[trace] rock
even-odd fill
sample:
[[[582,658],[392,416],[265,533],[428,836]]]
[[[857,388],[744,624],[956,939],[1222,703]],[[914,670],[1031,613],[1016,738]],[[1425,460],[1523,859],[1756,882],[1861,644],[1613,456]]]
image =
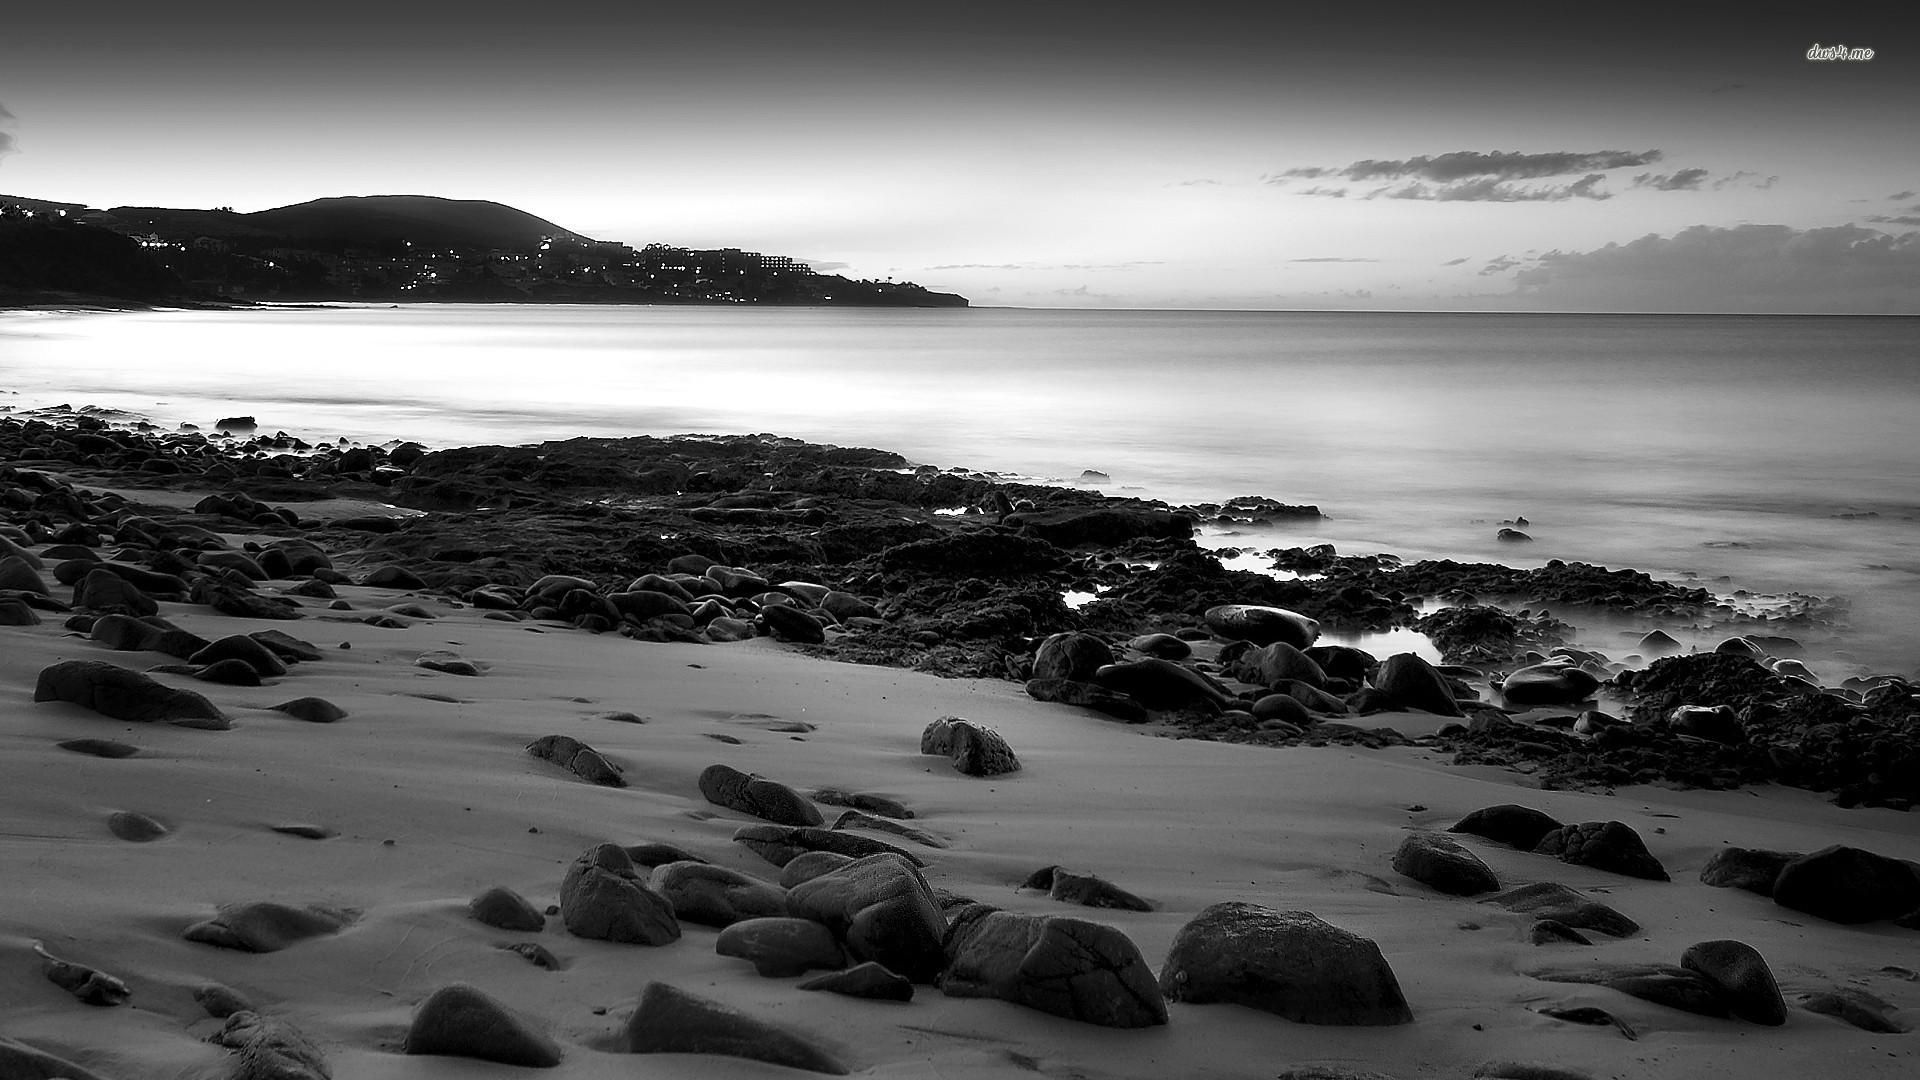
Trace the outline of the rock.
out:
[[[23,601],[13,597],[0,597],[0,626],[32,626],[41,625],[42,621],[32,607]]]
[[[307,662],[319,662],[323,657],[317,646],[278,630],[251,631],[247,636],[265,647],[284,663]]]
[[[779,882],[780,886],[789,890],[801,883],[830,872],[855,861],[851,856],[825,851],[808,851],[793,858],[783,866]]]
[[[1191,668],[1169,661],[1150,657],[1144,659],[1109,664],[1098,669],[1093,675],[1093,683],[1108,690],[1125,695],[1150,709],[1179,709],[1198,704],[1208,704],[1222,709],[1232,707],[1236,699],[1220,685]]]
[[[1400,653],[1387,658],[1375,676],[1375,687],[1399,709],[1415,709],[1443,716],[1459,716],[1463,715],[1445,679],[1425,660],[1412,653]]]
[[[254,687],[262,685],[261,677],[256,670],[245,662],[237,659],[225,659],[192,671],[193,677],[202,681],[225,685]]]
[[[88,632],[89,638],[114,651],[143,651],[149,649],[159,634],[157,628],[130,616],[119,614],[110,614],[95,620]]]
[[[1747,733],[1731,706],[1724,705],[1711,707],[1689,705],[1673,708],[1666,718],[1671,731],[1730,745],[1737,745],[1747,741]]]
[[[478,664],[445,650],[435,650],[423,654],[414,661],[415,666],[455,675],[473,677],[482,675],[483,671]]]
[[[1681,966],[1708,979],[1719,988],[1735,1016],[1753,1023],[1771,1026],[1784,1025],[1787,1019],[1786,1007],[1777,983],[1766,961],[1752,946],[1733,940],[1715,940],[1695,944],[1687,948],[1681,957]]]
[[[1575,705],[1590,698],[1600,685],[1600,680],[1587,671],[1565,663],[1544,663],[1522,668],[1508,675],[1500,684],[1501,695],[1509,705],[1523,706]]]
[[[130,744],[108,739],[83,738],[63,741],[55,744],[60,748],[74,752],[110,759],[119,759],[133,756],[139,752],[139,748]]]
[[[811,797],[816,802],[831,805],[848,807],[895,819],[910,819],[915,816],[912,810],[898,800],[886,796],[863,792],[848,792],[830,788],[814,790]]]
[[[1304,911],[1280,911],[1241,901],[1211,904],[1177,933],[1160,976],[1160,987],[1169,1000],[1199,1004],[1225,1002],[1241,1004],[1303,1023],[1376,1026],[1409,1023],[1413,1018],[1392,971],[1373,942],[1329,924]]]
[[[1192,646],[1186,641],[1172,634],[1164,633],[1154,633],[1135,637],[1128,642],[1128,648],[1144,655],[1171,661],[1179,661],[1189,658],[1192,654]]]
[[[299,720],[312,723],[333,723],[349,715],[345,710],[330,702],[318,697],[309,696],[291,700],[269,707],[273,711],[277,711]]]
[[[628,1052],[712,1054],[739,1057],[823,1074],[844,1075],[849,1071],[829,1053],[798,1034],[663,983],[648,983],[637,1009],[623,1031]]]
[[[760,976],[784,978],[801,975],[811,970],[838,970],[846,966],[845,954],[832,931],[820,923],[805,918],[768,916],[740,920],[726,926],[717,939],[715,948],[718,955],[744,959],[752,962]]]
[[[1526,851],[1532,851],[1545,835],[1563,827],[1562,823],[1538,810],[1516,804],[1501,804],[1474,811],[1449,828],[1449,832],[1476,835]]]
[[[1071,1019],[1107,1027],[1136,1028],[1166,1024],[1168,1010],[1150,969],[1135,944],[1116,928],[1076,918],[1029,915],[974,906],[960,912],[947,942],[952,962],[938,982],[944,994],[953,997],[991,997]]]
[[[306,939],[338,933],[359,916],[355,911],[319,905],[298,907],[272,902],[249,902],[219,907],[214,918],[189,926],[182,935],[187,940],[246,952],[263,953],[279,951]]]
[[[1468,896],[1499,890],[1499,882],[1492,870],[1475,854],[1457,842],[1438,834],[1416,831],[1405,837],[1393,858],[1392,865],[1395,871],[1449,895]]]
[[[560,903],[562,919],[569,932],[578,937],[644,945],[663,945],[680,938],[680,928],[670,903],[642,882],[626,852],[614,844],[599,844],[580,855],[569,868],[561,886]]]
[[[1031,673],[1033,679],[1065,679],[1081,682],[1089,681],[1098,669],[1114,661],[1113,652],[1104,641],[1090,634],[1079,632],[1054,633],[1042,641],[1034,656]]]
[[[623,846],[622,850],[637,867],[644,867],[650,870],[659,866],[674,862],[686,862],[705,863],[709,861],[683,848],[664,842],[651,842],[635,845]]]
[[[9,1080],[105,1080],[99,1074],[66,1060],[36,1049],[31,1045],[0,1035],[0,1075]]]
[[[34,695],[35,702],[61,701],[75,704],[114,719],[133,722],[163,722],[184,727],[224,731],[232,726],[226,716],[206,698],[194,692],[170,688],[143,674],[105,662],[76,660],[58,662],[40,671]]]
[[[1037,537],[1049,543],[1068,548],[1091,544],[1114,546],[1139,538],[1184,540],[1192,535],[1193,523],[1190,518],[1164,510],[1101,505],[1089,507],[1063,507],[1040,510],[1019,510],[1003,517],[1003,524],[1019,529],[1022,534]]]
[[[885,842],[854,833],[813,827],[768,825],[745,825],[735,832],[733,839],[775,865],[783,867],[806,852],[829,852],[858,859],[878,854],[893,854],[909,860],[915,866],[924,866],[924,861],[907,851]]]
[[[303,1033],[284,1020],[244,1010],[226,1015],[224,1027],[208,1041],[236,1051],[230,1080],[331,1080],[332,1074],[320,1049]]]
[[[158,614],[158,604],[130,582],[109,570],[95,568],[83,578],[75,590],[74,606],[86,610],[104,613],[120,613],[138,617]]]
[[[1299,649],[1285,642],[1274,642],[1240,652],[1228,666],[1229,675],[1243,682],[1272,689],[1296,680],[1319,690],[1327,685],[1327,676],[1317,663]]]
[[[862,999],[904,1002],[911,1001],[914,993],[913,984],[877,963],[866,962],[845,970],[819,976],[797,984],[797,989],[811,991],[825,991]]]
[[[545,928],[545,916],[521,895],[505,886],[495,886],[478,895],[469,903],[468,912],[471,917],[486,925],[506,930],[536,932]]]
[[[1859,848],[1837,845],[1789,860],[1781,870],[1773,887],[1773,899],[1778,905],[1842,924],[1857,924],[1899,918],[1920,908],[1920,870],[1911,864]]]
[[[1703,867],[1700,874],[1701,881],[1709,886],[1738,888],[1771,898],[1781,870],[1791,861],[1802,856],[1798,853],[1728,847],[1714,854]]]
[[[1089,708],[1127,723],[1142,723],[1150,718],[1147,708],[1128,696],[1091,683],[1062,678],[1033,678],[1026,683],[1025,688],[1030,697],[1036,700]]]
[[[50,589],[34,567],[19,556],[10,555],[0,559],[0,590],[4,590],[50,596]]]
[[[211,1018],[224,1019],[237,1013],[253,1010],[253,1004],[232,989],[218,983],[209,983],[196,987],[193,991],[193,998]]]
[[[560,1048],[551,1038],[526,1019],[474,987],[463,984],[451,984],[434,991],[417,1007],[407,1034],[405,1048],[406,1054],[462,1057],[524,1067],[543,1068],[558,1066],[563,1056]]]
[[[168,836],[171,830],[162,822],[146,814],[128,811],[118,811],[108,817],[108,829],[119,839],[131,842],[150,842]]]
[[[930,832],[899,822],[869,814],[858,810],[848,809],[834,820],[830,828],[836,830],[859,828],[890,833],[929,847],[946,848],[950,846],[947,840]]]
[[[1664,631],[1657,629],[1646,634],[1636,643],[1635,650],[1649,657],[1662,657],[1678,652],[1682,647],[1680,642]]]
[[[377,568],[363,577],[359,583],[363,586],[403,590],[421,590],[427,587],[426,582],[413,572],[401,566],[389,564]]]
[[[1530,927],[1528,933],[1529,943],[1536,946],[1563,943],[1591,946],[1594,942],[1573,928],[1555,919],[1538,919]]]
[[[1565,862],[1649,880],[1666,881],[1671,880],[1662,865],[1652,856],[1639,836],[1632,828],[1618,821],[1606,821],[1564,826],[1545,834],[1533,849],[1535,853],[1554,856]]]
[[[590,783],[608,787],[623,788],[627,786],[616,767],[597,751],[570,736],[556,734],[540,737],[526,747],[529,755],[557,764]]]
[[[778,824],[798,826],[821,826],[825,819],[812,803],[792,788],[754,774],[745,773],[725,764],[713,764],[701,773],[698,783],[701,793],[711,803]]]
[[[1713,981],[1693,971],[1668,965],[1638,964],[1634,965],[1597,965],[1575,968],[1548,968],[1532,972],[1532,977],[1550,982],[1598,985],[1670,1008],[1706,1016],[1724,1018],[1732,1016],[1725,997]]]
[[[1314,724],[1316,719],[1311,710],[1297,698],[1287,693],[1276,693],[1263,696],[1254,701],[1249,711],[1256,720],[1265,721],[1278,720],[1304,728]]]
[[[930,723],[921,735],[921,752],[925,754],[951,757],[956,769],[966,775],[980,777],[996,776],[1018,771],[1020,764],[1006,741],[994,730],[957,717],[944,717]]]
[[[757,636],[753,624],[748,621],[728,616],[720,616],[709,621],[704,629],[709,640],[719,642],[745,641],[750,640]]]
[[[1835,987],[1830,991],[1803,995],[1799,1000],[1801,1007],[1813,1013],[1834,1017],[1862,1030],[1874,1033],[1891,1034],[1904,1033],[1909,1029],[1889,1015],[1892,1008],[1888,1003],[1865,991],[1849,987]]]
[[[1030,876],[1020,887],[1046,890],[1053,900],[1091,907],[1138,911],[1154,911],[1153,904],[1096,875],[1074,873],[1057,866],[1048,866]]]
[[[1533,538],[1527,533],[1511,528],[1500,528],[1496,534],[1496,541],[1512,543],[1533,542]]]
[[[668,900],[680,921],[724,928],[741,920],[786,915],[786,889],[728,868],[697,862],[672,862],[654,868],[649,878],[649,887]]]
[[[1551,920],[1572,928],[1593,930],[1617,937],[1626,937],[1640,933],[1640,926],[1622,914],[1565,885],[1552,882],[1540,882],[1514,888],[1487,898],[1483,902],[1497,905],[1513,912],[1533,915],[1542,920]]]
[[[206,666],[230,659],[242,661],[250,666],[263,678],[285,676],[289,669],[272,650],[248,635],[238,634],[218,639],[187,658],[189,663]]]
[[[807,644],[822,644],[825,640],[824,630],[819,622],[805,612],[786,604],[770,604],[762,608],[760,613],[772,636],[779,640]]]
[[[933,893],[915,865],[888,853],[864,858],[796,885],[786,893],[787,913],[823,924],[843,941],[854,960],[878,962],[914,982],[931,982],[947,962],[941,942],[948,926]]]
[[[1321,631],[1317,621],[1287,609],[1265,606],[1229,604],[1208,608],[1202,616],[1204,624],[1221,638],[1231,640],[1246,640],[1256,645],[1284,642],[1298,649],[1305,649],[1313,645]]]
[[[41,973],[55,985],[71,994],[82,1003],[99,1007],[109,1007],[125,1004],[132,992],[121,979],[84,965],[58,959],[36,942],[33,950],[42,958]]]

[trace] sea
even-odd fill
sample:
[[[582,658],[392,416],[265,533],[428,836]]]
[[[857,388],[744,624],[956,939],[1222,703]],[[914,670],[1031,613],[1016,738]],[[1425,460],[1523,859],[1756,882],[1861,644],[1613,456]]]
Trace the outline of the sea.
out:
[[[1920,674],[1920,317],[1876,317],[971,309],[932,310],[676,306],[408,305],[193,311],[0,313],[0,403],[16,412],[54,405],[108,408],[171,426],[253,414],[264,431],[373,443],[412,438],[433,447],[598,436],[760,432],[897,451],[917,463],[985,471],[1185,504],[1252,495],[1319,506],[1325,517],[1205,533],[1208,546],[1250,551],[1332,542],[1340,551],[1540,565],[1551,559],[1591,562],[1695,583],[1753,613],[1805,605],[1846,612],[1836,629],[1800,632],[1817,672]],[[1644,629],[1588,614],[1575,619],[1591,645],[1619,653]],[[1495,534],[1522,517],[1531,542],[1499,541]],[[1709,646],[1717,628],[1697,627],[1694,643]]]

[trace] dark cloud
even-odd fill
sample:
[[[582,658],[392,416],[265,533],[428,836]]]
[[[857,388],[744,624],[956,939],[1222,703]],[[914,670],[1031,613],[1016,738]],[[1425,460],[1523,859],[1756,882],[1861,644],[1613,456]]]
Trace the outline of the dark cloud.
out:
[[[1642,173],[1634,177],[1633,187],[1649,187],[1662,191],[1698,191],[1709,176],[1708,170],[1700,168],[1690,168],[1667,174]]]
[[[1904,226],[1920,226],[1920,215],[1898,215],[1894,216],[1872,216],[1868,220],[1875,223],[1890,224]]]
[[[1920,314],[1920,298],[1912,284],[1920,278],[1920,233],[1890,234],[1856,225],[1803,229],[1782,225],[1747,224],[1735,227],[1694,226],[1668,237],[1654,234],[1585,252],[1548,251],[1516,275],[1516,296],[1548,310],[1723,312],[1883,312]]]
[[[1455,266],[1463,264],[1470,261],[1469,257],[1459,257],[1445,262],[1441,265],[1451,266]]]
[[[1502,255],[1491,260],[1477,272],[1482,276],[1490,276],[1506,272],[1521,265],[1521,261],[1507,255]]]
[[[1484,177],[1440,185],[1433,185],[1415,181],[1398,188],[1389,187],[1377,189],[1365,197],[1370,198],[1448,202],[1556,202],[1574,199],[1604,200],[1613,197],[1601,187],[1605,178],[1601,173],[1592,173],[1573,183],[1561,185],[1517,185],[1501,181],[1493,177]]]
[[[1346,198],[1349,190],[1345,188],[1326,187],[1316,185],[1315,187],[1304,189],[1297,193],[1303,195],[1336,198]]]
[[[1324,257],[1310,257],[1308,258],[1298,258],[1287,260],[1292,263],[1374,263],[1380,260],[1368,258]]]
[[[1905,190],[1893,194],[1887,197],[1890,201],[1900,201],[1912,198],[1920,193],[1913,190]]]
[[[1291,169],[1275,174],[1267,174],[1262,176],[1263,182],[1278,184],[1283,183],[1290,179],[1300,178],[1305,179],[1318,179],[1339,174],[1341,170],[1325,167],[1301,167]]]
[[[1731,186],[1740,185],[1763,190],[1771,188],[1781,178],[1777,175],[1772,175],[1762,178],[1756,172],[1741,170],[1713,180],[1711,185],[1714,190],[1721,190]]]
[[[1335,172],[1352,180],[1394,180],[1410,178],[1444,184],[1476,178],[1489,178],[1497,181],[1536,179],[1648,165],[1663,159],[1661,150],[1637,152],[1611,150],[1591,152],[1553,152],[1541,153],[1457,151],[1439,155],[1396,160],[1363,159]],[[1303,174],[1299,169],[1281,175]]]

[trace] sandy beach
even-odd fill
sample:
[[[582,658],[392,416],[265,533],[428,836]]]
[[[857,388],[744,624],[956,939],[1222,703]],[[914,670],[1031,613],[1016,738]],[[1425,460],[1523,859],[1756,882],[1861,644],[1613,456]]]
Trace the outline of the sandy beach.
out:
[[[1700,877],[1725,847],[1803,854],[1838,845],[1920,861],[1920,829],[1909,811],[1838,806],[1825,794],[1767,783],[1720,791],[1642,785],[1555,791],[1512,769],[1458,765],[1433,737],[1450,718],[1397,708],[1343,720],[1404,735],[1392,746],[1249,745],[1201,738],[1160,718],[1134,726],[1089,709],[1035,700],[1020,682],[836,662],[767,634],[727,643],[644,640],[486,609],[461,590],[333,584],[340,602],[286,593],[298,580],[278,577],[252,587],[300,606],[297,620],[244,619],[189,600],[161,600],[158,615],[205,641],[278,629],[318,652],[251,687],[161,672],[158,683],[204,695],[231,723],[226,730],[114,719],[69,700],[34,700],[41,673],[66,661],[105,661],[136,672],[177,661],[156,651],[112,651],[40,603],[40,624],[0,626],[0,957],[0,1036],[107,1078],[251,1076],[195,993],[214,983],[304,1035],[341,1080],[526,1075],[518,1065],[406,1053],[417,1008],[439,988],[465,983],[520,1014],[560,1050],[553,1077],[773,1077],[800,1073],[732,1055],[628,1052],[625,1031],[646,986],[663,983],[797,1033],[856,1075],[886,1078],[1061,1077],[1899,1077],[1917,1068],[1911,1034],[1871,1031],[1803,1007],[1810,995],[1869,996],[1902,1029],[1920,1007],[1915,930],[1886,919],[1845,926]],[[703,796],[701,775],[718,763],[809,793],[829,789],[894,799],[938,846],[855,825],[843,830],[910,851],[949,918],[963,898],[1011,912],[1089,920],[1116,929],[1161,973],[1180,930],[1211,905],[1234,901],[1311,914],[1376,944],[1412,1013],[1410,1024],[1302,1024],[1246,1005],[1170,1003],[1165,1024],[1122,1030],[921,984],[907,1004],[810,991],[715,950],[720,930],[681,918],[679,939],[655,947],[580,937],[549,911],[543,931],[498,930],[468,914],[474,897],[502,885],[547,911],[572,863],[596,844],[666,844],[770,884],[784,871],[733,838],[761,820]],[[1567,823],[1624,822],[1672,879],[1651,881],[1453,833],[1508,889],[1537,881],[1567,884],[1635,921],[1639,932],[1577,944],[1532,944],[1534,916],[1439,891],[1393,868],[1407,836],[1445,830],[1475,810],[1515,802]],[[1678,962],[1691,945],[1728,938],[1764,956],[1787,1008],[1784,1025],[1698,1015],[1597,985],[1539,979],[1552,969]],[[257,901],[349,910],[338,930],[259,954],[183,938],[223,906]],[[928,724],[955,716],[997,731],[1018,758],[1018,772],[972,777],[920,747]],[[1149,902],[1146,912],[1073,905],[1020,884],[1050,865],[1100,877]],[[123,1005],[88,1006],[43,974],[35,948],[125,981]],[[601,786],[526,750],[549,735],[568,735],[600,753],[626,786]],[[109,487],[162,523],[191,519],[181,483],[161,494],[124,475]],[[234,551],[301,533],[199,516]],[[311,696],[345,710],[333,723],[307,723],[270,707]],[[333,545],[334,566],[356,583],[389,554]],[[108,826],[121,811],[149,816],[165,835],[133,843]],[[63,748],[72,739],[116,740],[139,749],[118,759]],[[466,676],[415,662],[441,651],[472,663]],[[542,944],[559,965],[550,971],[502,945]],[[40,574],[58,605],[74,601],[47,558]],[[1576,1023],[1541,1011],[1602,1009],[1612,1022]],[[13,543],[34,554],[53,546],[15,529]],[[21,1063],[7,1077],[62,1075]]]

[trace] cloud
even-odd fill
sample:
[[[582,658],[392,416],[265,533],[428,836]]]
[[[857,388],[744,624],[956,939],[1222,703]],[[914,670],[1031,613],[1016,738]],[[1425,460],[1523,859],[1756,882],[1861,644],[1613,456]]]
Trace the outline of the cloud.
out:
[[[1715,191],[1736,185],[1742,185],[1763,190],[1771,188],[1781,178],[1777,175],[1771,175],[1761,179],[1757,173],[1746,170],[1740,170],[1714,180],[1711,185]]]
[[[1592,173],[1577,181],[1563,185],[1527,186],[1511,184],[1492,177],[1483,177],[1435,186],[1414,180],[1399,188],[1383,187],[1369,193],[1366,198],[1448,202],[1459,201],[1484,202],[1555,202],[1576,199],[1606,200],[1613,196],[1602,188],[1604,174]]]
[[[1470,261],[1469,257],[1459,257],[1445,262],[1441,265],[1451,266],[1455,266],[1463,264]]]
[[[1710,94],[1716,94],[1739,91],[1746,88],[1746,84],[1740,83],[1726,83],[1712,88],[1706,92]]]
[[[963,270],[1027,271],[1126,271],[1137,267],[1163,265],[1161,260],[1137,260],[1125,262],[1102,264],[1043,264],[1039,263],[1007,264],[984,264],[978,263],[933,265],[924,269],[938,271]]]
[[[0,103],[0,160],[17,151],[17,143],[13,130],[17,118]]]
[[[1920,226],[1920,215],[1897,215],[1895,216],[1875,216],[1868,218],[1871,222],[1904,226]]]
[[[1490,261],[1478,271],[1480,276],[1490,276],[1506,272],[1521,265],[1521,261],[1507,255],[1502,255]]]
[[[1315,187],[1304,189],[1296,193],[1303,195],[1336,198],[1346,198],[1349,189],[1328,187],[1316,185]]]
[[[823,261],[801,260],[814,271],[820,273],[848,268],[852,265],[846,262],[838,261]]]
[[[1197,178],[1176,182],[1171,186],[1220,186],[1223,182],[1217,179],[1207,178]]]
[[[1691,168],[1668,174],[1643,173],[1634,177],[1633,187],[1650,187],[1662,191],[1698,191],[1709,175],[1707,170],[1699,168]]]
[[[1286,170],[1276,174],[1267,174],[1262,176],[1262,182],[1278,184],[1294,178],[1319,179],[1339,174],[1340,170],[1323,167],[1300,167]]]
[[[1662,159],[1663,155],[1658,149],[1639,152],[1610,150],[1589,152],[1566,151],[1539,153],[1462,151],[1396,160],[1369,159],[1356,162],[1333,172],[1353,180],[1392,180],[1411,178],[1445,184],[1473,178],[1508,180],[1535,179],[1649,165]],[[1280,175],[1305,175],[1303,170],[1291,170]]]
[[[1920,314],[1912,282],[1920,279],[1920,233],[1891,234],[1855,225],[1802,229],[1781,225],[1746,224],[1734,227],[1692,226],[1669,237],[1650,234],[1624,244],[1612,243],[1591,251],[1548,251],[1516,275],[1516,297],[1549,310],[1743,312],[1884,312]]]
[[[1375,263],[1380,260],[1369,258],[1323,257],[1293,258],[1287,262],[1296,263]]]
[[[1915,197],[1919,192],[1912,190],[1905,190],[1893,194],[1887,197],[1890,201],[1901,201]]]

